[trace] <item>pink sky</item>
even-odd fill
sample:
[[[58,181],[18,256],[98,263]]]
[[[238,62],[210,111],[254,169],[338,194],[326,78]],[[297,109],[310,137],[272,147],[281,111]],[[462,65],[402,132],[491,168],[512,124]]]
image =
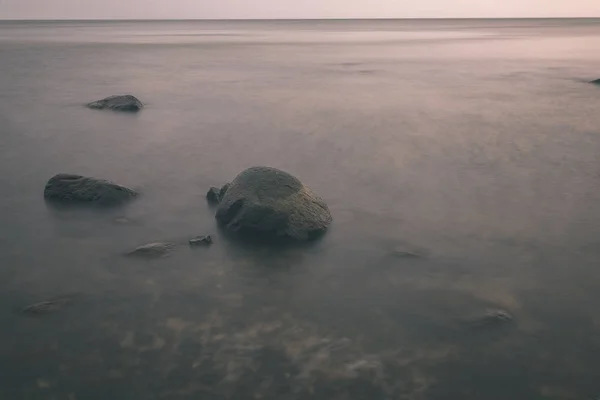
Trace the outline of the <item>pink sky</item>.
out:
[[[101,19],[124,18],[175,19],[184,18],[188,19],[255,18],[407,18],[470,17],[600,17],[600,0],[42,0],[41,0],[0,0],[0,19],[27,18],[70,19]]]

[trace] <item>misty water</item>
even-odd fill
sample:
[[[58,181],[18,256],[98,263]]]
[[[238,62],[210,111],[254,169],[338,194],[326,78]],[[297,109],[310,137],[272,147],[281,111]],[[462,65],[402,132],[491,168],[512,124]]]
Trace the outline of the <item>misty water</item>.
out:
[[[600,77],[600,20],[430,21],[44,22],[2,22],[0,28],[0,399],[15,400],[133,400],[164,399],[472,400],[595,399],[600,391],[600,88],[586,82]],[[230,181],[239,171],[254,165],[274,166],[296,175],[328,203],[335,221],[325,238],[306,246],[285,247],[242,243],[223,236],[204,197],[208,188]],[[100,210],[52,208],[42,200],[45,181],[58,172],[76,173],[113,180],[139,190],[143,196],[124,207]],[[147,104],[139,114],[124,114],[85,109],[81,104],[117,93],[133,93]],[[122,256],[137,246],[159,241],[179,243],[169,257],[141,261]],[[39,316],[19,311],[30,304],[57,298],[69,299],[62,308]],[[212,234],[216,243],[209,248],[190,248],[187,239]],[[489,310],[503,310],[513,318],[486,320]]]

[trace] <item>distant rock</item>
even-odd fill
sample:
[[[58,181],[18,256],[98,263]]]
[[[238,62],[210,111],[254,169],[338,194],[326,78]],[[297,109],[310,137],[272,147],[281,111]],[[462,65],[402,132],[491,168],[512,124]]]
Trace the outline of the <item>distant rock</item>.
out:
[[[101,100],[95,101],[87,104],[87,108],[98,109],[109,109],[117,111],[133,112],[137,112],[143,108],[143,104],[140,100],[135,97],[131,95],[117,95],[113,96],[110,96]]]
[[[189,240],[189,244],[193,246],[208,246],[213,244],[213,240],[211,236],[209,235],[205,235],[207,236],[200,236],[193,238]]]
[[[253,235],[258,234],[274,237],[285,238],[302,241],[312,239],[325,232],[332,221],[332,217],[326,204],[298,179],[286,172],[271,167],[252,167],[239,174],[225,189],[215,216],[219,223],[228,230]]]
[[[68,203],[82,203],[106,205],[113,205],[125,202],[137,196],[137,192],[128,188],[109,181],[72,174],[57,174],[48,181],[45,187],[44,196],[47,200]]]
[[[591,84],[600,85],[600,79],[595,79],[597,80],[590,81]]]
[[[132,257],[152,259],[153,258],[160,258],[168,256],[175,247],[175,244],[166,242],[156,242],[137,247],[137,248],[130,252],[125,255]]]

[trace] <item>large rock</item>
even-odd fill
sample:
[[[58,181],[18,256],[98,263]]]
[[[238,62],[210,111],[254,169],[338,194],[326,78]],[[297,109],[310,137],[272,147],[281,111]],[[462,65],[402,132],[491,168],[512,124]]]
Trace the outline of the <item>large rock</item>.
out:
[[[107,205],[112,205],[122,203],[135,197],[138,194],[133,190],[109,181],[72,174],[58,174],[53,177],[47,182],[44,192],[44,197],[49,200],[54,201],[70,203],[85,203]]]
[[[327,205],[299,180],[288,173],[270,167],[252,167],[239,174],[230,184],[225,186],[216,215],[218,222],[228,230],[254,234],[258,233],[273,237],[289,238],[296,240],[307,240],[316,237],[325,232],[332,221],[331,215]]]
[[[143,104],[140,100],[135,97],[131,95],[115,95],[96,101],[87,104],[87,107],[94,109],[109,109],[117,111],[137,112],[143,108]]]

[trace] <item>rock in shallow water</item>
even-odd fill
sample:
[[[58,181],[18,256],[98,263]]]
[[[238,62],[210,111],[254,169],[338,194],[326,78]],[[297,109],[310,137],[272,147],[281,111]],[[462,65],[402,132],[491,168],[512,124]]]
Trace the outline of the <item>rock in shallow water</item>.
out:
[[[87,104],[87,108],[98,109],[109,109],[117,111],[136,112],[143,108],[143,103],[138,99],[134,96],[130,95],[116,95],[114,96],[110,96],[101,100],[95,101]]]
[[[487,309],[483,314],[475,316],[470,318],[466,321],[467,325],[473,328],[480,328],[491,327],[501,325],[512,322],[514,320],[514,316],[509,312],[504,310],[498,309]]]
[[[220,193],[220,189],[215,187],[211,187],[207,193],[206,197],[209,203],[212,204],[217,204],[220,202],[221,198]]]
[[[589,82],[592,84],[599,85],[600,87],[600,79],[597,79]]]
[[[70,302],[70,297],[62,297],[33,304],[25,307],[21,309],[21,313],[31,315],[37,315],[50,313],[58,311],[62,309],[66,305]]]
[[[231,184],[227,183],[220,188],[215,187],[211,187],[207,193],[206,197],[207,197],[208,202],[211,204],[216,204],[220,203],[230,185]]]
[[[215,217],[220,224],[229,230],[253,235],[257,233],[272,237],[286,238],[302,241],[314,238],[325,232],[332,221],[332,217],[326,204],[298,179],[283,171],[268,167],[252,167],[239,174],[225,189]]]
[[[423,254],[417,251],[408,249],[401,248],[397,248],[392,251],[390,255],[396,258],[422,258]]]
[[[109,181],[72,174],[57,174],[48,181],[45,187],[44,196],[47,200],[68,203],[76,203],[108,205],[113,205],[125,202],[137,196],[137,192],[128,188]]]
[[[213,240],[211,236],[209,235],[205,235],[207,236],[200,236],[193,238],[189,240],[189,244],[193,246],[208,246],[213,244]]]
[[[151,259],[152,258],[160,258],[168,256],[175,246],[173,243],[161,242],[156,242],[140,246],[125,255],[130,257],[145,258]]]

